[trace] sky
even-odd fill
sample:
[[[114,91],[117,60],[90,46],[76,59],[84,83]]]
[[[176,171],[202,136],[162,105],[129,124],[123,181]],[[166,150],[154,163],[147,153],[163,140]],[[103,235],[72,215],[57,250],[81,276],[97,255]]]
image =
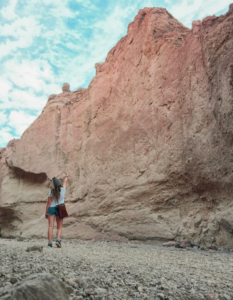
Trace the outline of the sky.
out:
[[[72,92],[81,87],[88,87],[91,80],[95,75],[95,63],[104,61],[110,49],[115,46],[119,39],[127,33],[127,25],[132,22],[139,9],[146,7],[164,7],[176,18],[186,26],[190,28],[193,20],[200,20],[209,15],[220,15],[226,13],[232,0],[140,0],[24,0],[0,0],[0,147],[5,147],[12,138],[19,138],[28,127],[40,114],[48,99],[49,95],[61,93],[62,83],[69,82]]]

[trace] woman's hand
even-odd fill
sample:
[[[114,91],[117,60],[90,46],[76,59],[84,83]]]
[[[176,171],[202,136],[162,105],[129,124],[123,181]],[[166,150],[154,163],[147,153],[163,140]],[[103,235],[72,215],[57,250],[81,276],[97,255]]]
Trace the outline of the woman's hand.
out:
[[[63,187],[66,187],[67,180],[69,175],[70,174],[66,173],[65,172],[66,176],[64,180]]]

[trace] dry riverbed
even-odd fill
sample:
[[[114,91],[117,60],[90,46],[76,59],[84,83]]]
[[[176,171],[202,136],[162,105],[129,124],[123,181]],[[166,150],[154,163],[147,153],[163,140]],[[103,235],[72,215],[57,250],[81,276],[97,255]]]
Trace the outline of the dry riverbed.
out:
[[[70,299],[76,300],[87,299],[95,300],[106,299],[146,299],[150,300],[171,299],[209,299],[233,300],[233,252],[227,253],[212,251],[190,250],[163,247],[154,245],[98,242],[93,243],[76,240],[62,241],[62,248],[48,248],[46,240],[15,241],[17,240],[0,239],[0,299],[6,290],[13,287],[16,283],[21,281],[31,274],[47,272],[53,274],[65,283]],[[25,252],[27,248],[35,245],[43,246],[42,252],[38,251]]]

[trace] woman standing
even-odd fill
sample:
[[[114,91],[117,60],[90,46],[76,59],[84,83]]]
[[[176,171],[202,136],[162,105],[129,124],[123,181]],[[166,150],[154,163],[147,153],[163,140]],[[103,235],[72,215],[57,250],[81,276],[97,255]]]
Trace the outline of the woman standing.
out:
[[[48,218],[48,222],[49,226],[48,231],[48,246],[52,248],[52,238],[55,219],[56,216],[57,228],[57,235],[56,246],[60,248],[61,248],[61,239],[60,241],[62,230],[63,222],[63,218],[60,218],[59,215],[58,211],[56,207],[58,205],[64,204],[64,200],[66,189],[66,185],[68,177],[68,175],[66,172],[66,176],[62,187],[61,182],[61,180],[57,178],[53,177],[52,179],[54,187],[51,191],[50,189],[48,196],[48,200],[46,208],[45,217]]]

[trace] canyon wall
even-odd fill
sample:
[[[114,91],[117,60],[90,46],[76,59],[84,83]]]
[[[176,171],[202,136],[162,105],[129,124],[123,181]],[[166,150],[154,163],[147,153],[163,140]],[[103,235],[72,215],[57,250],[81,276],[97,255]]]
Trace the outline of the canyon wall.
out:
[[[64,222],[64,237],[91,239],[152,241],[188,238],[200,244],[216,243],[220,245],[233,245],[233,76],[233,5],[230,5],[229,12],[219,17],[213,16],[194,22],[191,30],[185,27],[163,8],[145,8],[138,13],[133,22],[129,24],[127,33],[108,54],[105,62],[96,64],[96,74],[87,89],[81,88],[71,93],[68,84],[64,84],[62,93],[58,95],[51,95],[42,113],[24,133],[19,140],[10,141],[6,148],[0,149],[0,227],[2,236],[17,236],[21,230],[26,236],[46,236],[47,224],[44,214],[49,189],[53,175],[63,177],[66,171],[70,174],[67,187],[66,200],[69,216]]]

